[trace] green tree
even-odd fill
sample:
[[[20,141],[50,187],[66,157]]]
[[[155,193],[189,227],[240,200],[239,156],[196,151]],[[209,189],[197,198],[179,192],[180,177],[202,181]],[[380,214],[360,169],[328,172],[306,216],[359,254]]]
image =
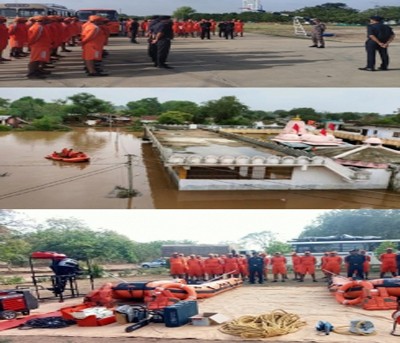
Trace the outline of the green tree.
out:
[[[41,117],[43,108],[46,103],[43,99],[30,97],[31,96],[26,96],[12,102],[9,107],[9,114],[14,115],[26,120],[32,120]]]
[[[397,244],[389,240],[384,242],[383,242],[374,250],[374,254],[377,259],[379,259],[379,256],[384,253],[385,253],[387,248],[392,248],[395,253],[397,249]]]
[[[274,240],[270,242],[267,249],[268,254],[272,255],[277,252],[284,254],[290,253],[292,250],[290,244]]]
[[[82,119],[85,120],[87,115],[91,113],[114,113],[114,107],[111,102],[96,98],[94,95],[87,93],[79,93],[74,95],[66,98],[73,103],[68,105],[66,110],[70,113],[73,113],[82,115]]]
[[[127,108],[126,113],[136,117],[139,117],[147,115],[151,115],[155,116],[159,115],[162,111],[162,107],[157,98],[145,98],[140,100],[128,102],[126,105]]]
[[[169,111],[164,113],[159,116],[158,121],[161,124],[184,124],[190,122],[193,116],[191,114],[177,111]]]
[[[175,111],[183,112],[188,113],[194,115],[198,112],[199,108],[199,107],[196,103],[189,101],[182,101],[172,100],[162,103],[161,106],[162,112]]]
[[[215,124],[228,125],[235,121],[235,118],[242,117],[246,117],[248,113],[248,107],[240,102],[235,96],[225,96],[218,100],[211,100],[205,103],[201,108],[201,113],[206,114],[214,119]]]
[[[172,16],[175,18],[182,20],[186,20],[192,17],[196,12],[196,10],[191,7],[187,6],[183,6],[178,8],[174,11]]]
[[[275,234],[270,231],[266,230],[263,231],[250,233],[240,239],[241,244],[244,246],[249,246],[258,248],[261,251],[267,251],[269,246],[271,242],[275,241]]]
[[[400,216],[400,212],[396,210],[376,210],[362,209],[360,210],[336,210],[330,211],[319,216],[301,232],[300,237],[307,237],[330,236],[347,234],[357,236],[379,236],[385,239],[399,239]]]

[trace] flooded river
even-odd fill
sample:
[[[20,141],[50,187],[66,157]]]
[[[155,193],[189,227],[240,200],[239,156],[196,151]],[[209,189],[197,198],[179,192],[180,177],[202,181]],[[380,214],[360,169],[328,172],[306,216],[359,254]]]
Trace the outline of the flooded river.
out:
[[[179,192],[166,174],[156,152],[150,143],[144,142],[134,134],[115,129],[76,129],[70,132],[0,132],[0,208],[7,209],[124,209],[256,209],[327,209],[374,208],[379,209],[400,208],[400,194],[383,190],[367,191],[269,191],[262,190],[242,191],[213,191]],[[51,161],[43,158],[55,150],[60,151],[63,147],[73,148],[87,153],[91,158],[90,163],[72,164]],[[133,154],[133,188],[139,192],[139,196],[129,199],[116,198],[114,190],[117,186],[128,187],[127,154]]]

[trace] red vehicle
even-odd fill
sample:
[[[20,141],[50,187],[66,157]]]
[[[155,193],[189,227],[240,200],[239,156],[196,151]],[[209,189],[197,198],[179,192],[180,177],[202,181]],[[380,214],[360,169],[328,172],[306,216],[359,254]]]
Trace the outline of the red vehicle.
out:
[[[90,8],[88,9],[81,9],[77,11],[77,16],[81,22],[84,22],[88,20],[89,16],[94,15],[96,15],[104,17],[108,19],[109,19],[109,23],[107,24],[109,28],[111,36],[112,35],[119,35],[120,31],[119,15],[117,11],[113,9]]]

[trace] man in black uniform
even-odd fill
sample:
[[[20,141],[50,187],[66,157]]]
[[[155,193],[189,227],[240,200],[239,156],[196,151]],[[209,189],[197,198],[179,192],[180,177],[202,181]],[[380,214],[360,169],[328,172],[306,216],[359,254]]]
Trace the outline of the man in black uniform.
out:
[[[218,35],[221,39],[225,34],[225,31],[227,22],[225,20],[224,22],[220,22],[218,25],[219,32]]]
[[[363,266],[366,259],[367,258],[363,255],[359,254],[359,251],[356,249],[354,249],[350,251],[350,255],[349,255],[345,257],[345,262],[348,266],[347,277],[353,277],[353,276],[356,272],[357,274],[355,278],[360,279],[364,279],[364,277]]]
[[[234,32],[235,24],[233,19],[232,21],[226,22],[225,29],[225,37],[227,40],[230,36],[231,39],[234,39]]]
[[[366,49],[367,53],[367,66],[363,68],[359,68],[359,70],[368,71],[375,71],[376,55],[377,50],[379,54],[381,59],[381,64],[378,70],[387,70],[389,63],[389,58],[388,54],[387,49],[389,45],[393,40],[395,36],[393,31],[391,27],[383,23],[383,18],[376,16],[372,16],[370,19],[370,23],[367,28],[367,40],[365,44]]]
[[[210,32],[211,27],[211,23],[207,20],[203,19],[202,20],[200,24],[201,32],[201,39],[203,40],[204,38],[211,39]]]
[[[153,43],[156,33],[155,34],[155,29],[159,22],[159,16],[154,16],[150,19],[148,31],[149,29],[148,48],[148,54],[154,64],[156,65],[157,55],[157,45]]]
[[[263,283],[264,265],[264,259],[255,252],[253,252],[251,257],[248,259],[249,277],[249,281],[251,284],[255,284],[255,278],[257,274],[258,279],[258,283],[261,284]]]
[[[157,49],[157,55],[155,63],[155,66],[159,68],[173,69],[172,67],[166,64],[167,59],[169,54],[171,45],[171,41],[173,38],[173,24],[170,16],[161,16],[158,24],[154,28],[155,36],[152,42],[152,44],[156,45]]]
[[[131,38],[131,42],[135,44],[138,44],[137,40],[136,40],[139,28],[139,24],[136,18],[132,18],[130,28]]]

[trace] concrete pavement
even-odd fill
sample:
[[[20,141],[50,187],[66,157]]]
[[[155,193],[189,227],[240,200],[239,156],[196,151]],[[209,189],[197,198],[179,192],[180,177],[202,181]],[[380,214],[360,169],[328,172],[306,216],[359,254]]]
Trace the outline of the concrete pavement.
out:
[[[145,37],[139,39],[140,44],[131,44],[127,37],[111,37],[108,48],[110,55],[105,61],[106,68],[110,75],[106,77],[86,77],[82,69],[81,52],[79,47],[73,47],[71,53],[62,53],[66,57],[57,62],[53,74],[44,80],[29,80],[25,77],[28,57],[0,64],[0,87],[400,87],[400,44],[396,41],[388,48],[392,63],[389,71],[371,72],[359,71],[357,67],[364,67],[366,58],[363,42],[356,43],[352,42],[347,43],[328,41],[326,49],[308,48],[311,42],[307,39],[276,37],[248,33],[245,37],[232,40],[227,40],[216,37],[203,41],[197,38],[176,38],[173,42],[169,63],[175,69],[167,70],[154,68],[147,55],[147,45]]]

